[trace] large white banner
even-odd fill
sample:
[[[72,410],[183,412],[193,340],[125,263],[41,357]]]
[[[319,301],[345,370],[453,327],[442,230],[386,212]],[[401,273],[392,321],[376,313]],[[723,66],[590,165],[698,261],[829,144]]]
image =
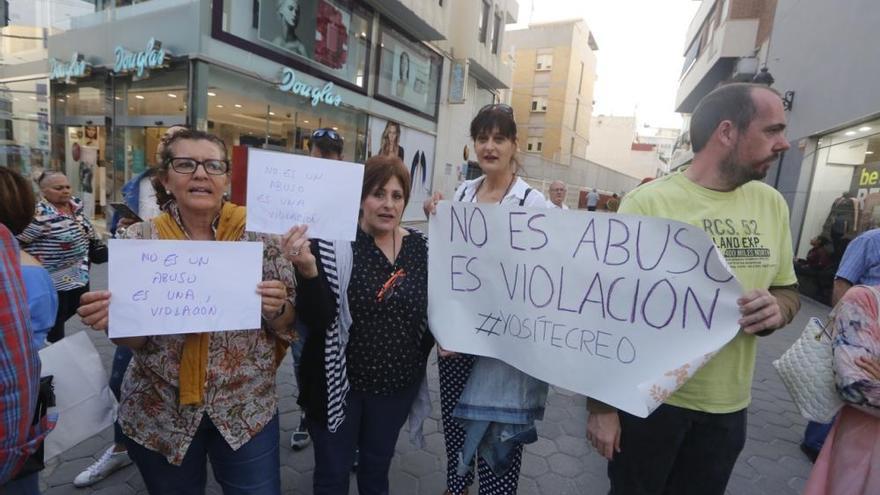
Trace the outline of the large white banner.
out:
[[[602,401],[640,417],[647,416],[737,334],[740,315],[736,301],[743,291],[709,238],[698,228],[670,220],[623,215],[442,202],[429,223],[429,323],[440,345],[447,350],[498,358],[534,377]]]

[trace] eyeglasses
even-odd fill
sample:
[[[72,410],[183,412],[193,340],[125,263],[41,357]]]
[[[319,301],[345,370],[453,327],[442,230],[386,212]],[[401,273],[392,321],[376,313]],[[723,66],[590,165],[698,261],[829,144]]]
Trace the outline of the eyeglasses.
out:
[[[401,268],[391,274],[389,278],[377,292],[376,301],[381,303],[386,301],[394,295],[395,291],[402,283],[406,275],[405,271]]]
[[[319,128],[311,134],[312,139],[318,139],[326,137],[334,141],[343,142],[342,136],[333,129],[325,128]]]
[[[170,167],[176,172],[183,174],[194,174],[200,164],[202,165],[206,173],[210,175],[222,175],[227,173],[229,169],[229,162],[225,160],[212,159],[201,161],[192,158],[184,157],[177,157],[166,160],[165,164]]]
[[[499,111],[513,115],[514,111],[513,108],[509,105],[502,103],[494,103],[483,106],[479,111],[478,114],[489,111]]]

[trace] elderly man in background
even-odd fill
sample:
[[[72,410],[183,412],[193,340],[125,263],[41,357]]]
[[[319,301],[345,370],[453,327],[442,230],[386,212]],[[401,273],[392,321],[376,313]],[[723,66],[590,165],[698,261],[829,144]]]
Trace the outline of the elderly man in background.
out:
[[[567,190],[567,187],[564,182],[557,180],[552,182],[549,189],[550,207],[566,210],[570,209],[565,203],[565,198]]]

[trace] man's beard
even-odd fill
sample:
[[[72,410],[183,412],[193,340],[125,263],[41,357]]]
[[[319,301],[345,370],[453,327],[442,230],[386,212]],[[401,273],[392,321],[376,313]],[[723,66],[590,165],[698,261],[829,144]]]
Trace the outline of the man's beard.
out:
[[[721,162],[720,167],[721,175],[731,188],[735,189],[753,180],[761,180],[766,177],[769,167],[764,168],[762,164],[779,159],[777,154],[773,154],[772,156],[746,164],[739,162],[736,157],[738,148],[734,148]]]

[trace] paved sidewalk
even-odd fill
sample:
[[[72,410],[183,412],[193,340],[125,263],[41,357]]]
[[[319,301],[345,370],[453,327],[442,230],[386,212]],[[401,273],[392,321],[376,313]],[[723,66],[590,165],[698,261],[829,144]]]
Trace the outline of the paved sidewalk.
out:
[[[730,481],[728,493],[736,495],[794,495],[800,493],[810,470],[810,465],[798,448],[805,424],[770,364],[795,340],[809,317],[824,315],[829,308],[805,299],[801,311],[792,325],[761,341],[753,388],[753,401],[749,411],[748,440]],[[604,460],[591,449],[585,439],[586,412],[584,397],[554,388],[549,396],[545,420],[538,425],[539,441],[525,448],[519,494],[559,495],[606,494],[608,489]],[[427,445],[424,450],[411,447],[405,432],[401,435],[391,472],[391,492],[400,495],[418,494],[441,495],[445,489],[445,458],[443,437],[439,424],[439,394],[436,360],[433,356],[429,363],[429,384],[434,405],[432,417],[426,423]],[[112,441],[112,430],[108,429],[49,462],[41,477],[41,487],[45,495],[76,494],[146,494],[142,479],[134,466],[127,467],[94,486],[86,489],[76,489],[71,483],[76,474],[94,461]],[[281,472],[283,493],[310,494],[314,461],[311,447],[297,454],[288,448],[291,430],[298,425],[299,413],[295,400],[296,390],[289,355],[278,372],[278,385],[281,433]],[[88,331],[109,372],[114,346],[100,333]],[[93,269],[93,288],[106,287],[106,264]],[[84,330],[76,317],[68,322],[68,334]],[[218,487],[211,481],[208,493],[220,494]],[[357,493],[355,478],[350,493]]]

